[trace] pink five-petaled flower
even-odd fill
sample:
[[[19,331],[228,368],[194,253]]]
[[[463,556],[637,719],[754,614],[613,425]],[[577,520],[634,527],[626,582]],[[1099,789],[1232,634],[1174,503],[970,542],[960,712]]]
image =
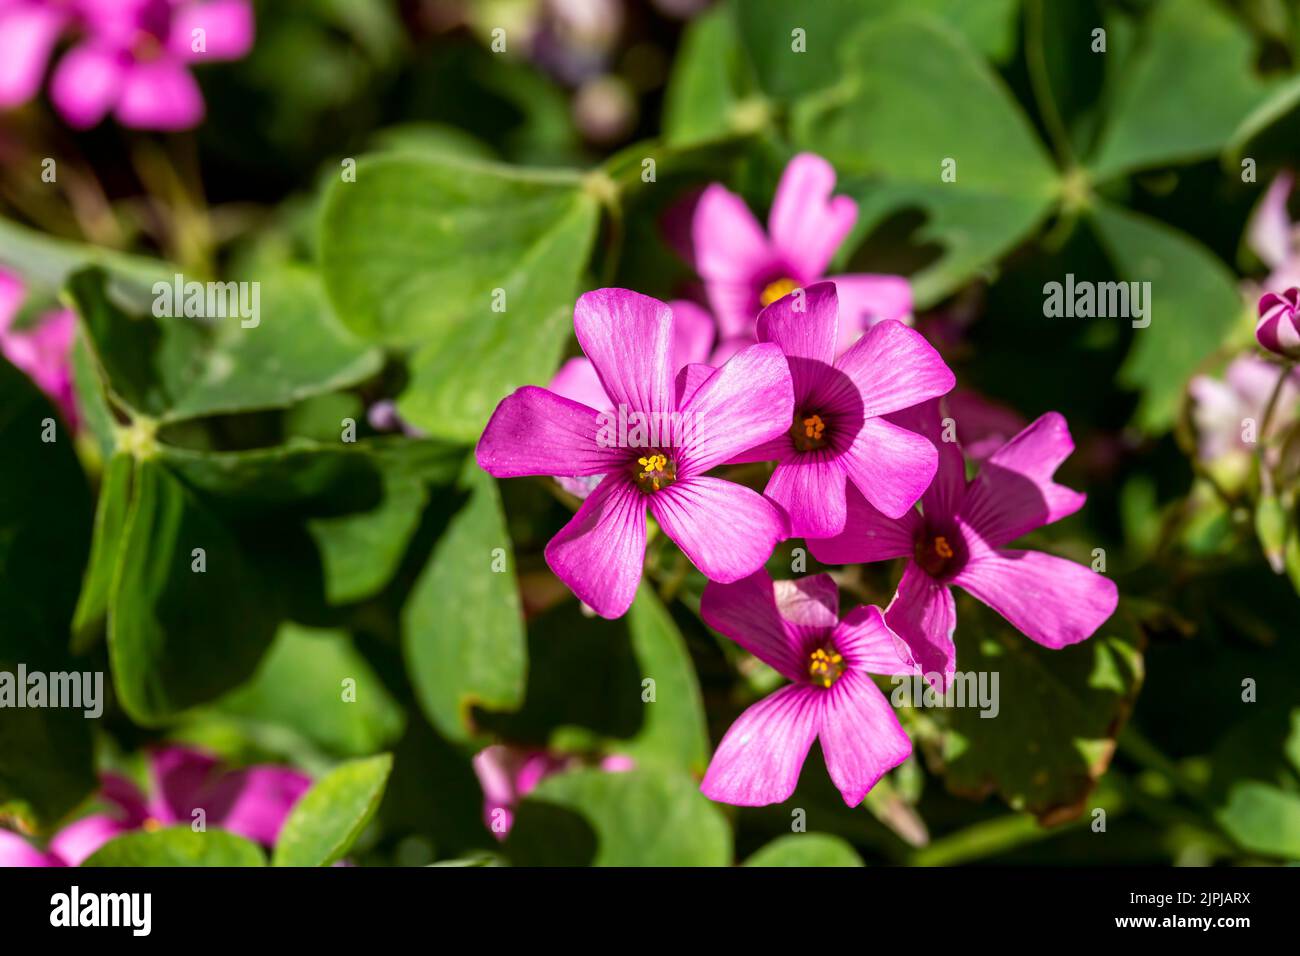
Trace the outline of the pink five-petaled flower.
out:
[[[1031,531],[1075,513],[1087,497],[1053,481],[1051,476],[1074,449],[1065,419],[1057,413],[1045,413],[986,459],[975,479],[967,481],[963,455],[956,442],[943,441],[937,400],[898,416],[915,429],[931,437],[939,451],[939,465],[934,482],[921,499],[922,512],[912,511],[897,520],[889,519],[850,489],[847,524],[841,536],[808,543],[817,560],[834,564],[909,558],[894,599],[885,612],[888,625],[907,643],[924,673],[940,675],[945,687],[955,668],[956,609],[950,586],[959,586],[993,609],[1035,642],[1054,650],[1089,638],[1114,612],[1118,598],[1115,582],[1080,564],[1041,552],[1009,549],[1003,546]]]
[[[688,365],[673,379],[673,315],[668,305],[624,289],[602,289],[580,296],[575,309],[575,329],[579,344],[596,369],[611,409],[635,427],[610,430],[610,415],[538,387],[523,387],[501,401],[477,446],[477,463],[495,477],[605,475],[573,518],[548,544],[545,555],[550,568],[581,600],[607,619],[621,616],[631,605],[639,582],[647,537],[646,511],[709,579],[735,582],[760,567],[787,532],[785,517],[775,505],[751,489],[704,473],[788,429],[794,404],[789,368],[775,344],[745,348],[719,369]]]
[[[1292,287],[1280,294],[1267,291],[1261,298],[1258,307],[1259,317],[1256,329],[1256,337],[1259,344],[1269,351],[1292,360],[1300,360],[1300,289]]]
[[[205,825],[228,830],[266,846],[273,845],[292,807],[311,785],[311,778],[297,770],[273,765],[258,765],[236,770],[223,769],[214,757],[185,747],[169,746],[150,751],[149,761],[152,795],[146,798],[131,780],[114,773],[103,773],[100,799],[110,807],[110,812],[90,814],[62,828],[50,841],[46,851],[39,850],[15,833],[0,830],[0,866],[77,866],[115,836],[138,829],[152,830],[176,824],[193,825],[196,810],[203,810]]]
[[[76,321],[71,309],[58,309],[42,316],[29,328],[19,329],[14,327],[25,293],[22,281],[12,274],[0,269],[0,353],[13,365],[28,376],[56,405],[74,429],[78,422],[71,364],[71,357],[75,336]]]
[[[857,221],[857,203],[848,196],[832,196],[836,174],[828,162],[815,154],[797,154],[786,167],[776,190],[766,233],[741,198],[716,182],[689,204],[674,211],[665,225],[679,251],[691,261],[703,281],[707,297],[724,339],[752,341],[755,320],[761,309],[794,290],[829,277],[837,286],[843,313],[836,354],[851,344],[866,327],[886,319],[905,319],[913,309],[910,283],[901,276],[857,274],[828,277],[824,274],[834,254]]]
[[[868,675],[912,675],[917,668],[902,641],[888,628],[878,607],[858,606],[840,621],[838,589],[827,573],[774,583],[764,570],[731,585],[709,584],[702,595],[701,616],[710,625],[793,682],[747,708],[722,738],[700,788],[711,799],[745,807],[783,802],[792,794],[814,738],[818,738],[830,777],[849,807],[856,807],[884,773],[901,763],[911,752],[911,744],[886,698]]]
[[[169,131],[192,128],[202,120],[205,111],[203,96],[189,68],[195,62],[240,59],[251,49],[254,33],[252,5],[246,0],[80,0],[86,37],[62,58],[51,80],[51,99],[68,124],[82,129],[96,125],[112,110],[122,126]]]
[[[738,457],[739,461],[777,460],[777,465],[764,493],[786,509],[794,537],[830,537],[844,530],[846,515],[846,482],[855,485],[881,512],[897,518],[913,507],[936,473],[937,454],[930,440],[880,417],[921,403],[950,391],[956,379],[935,350],[917,332],[892,319],[873,326],[839,358],[835,358],[839,323],[837,287],[826,281],[785,297],[765,308],[758,320],[758,340],[778,344],[789,362],[794,391],[794,416],[787,433]]]

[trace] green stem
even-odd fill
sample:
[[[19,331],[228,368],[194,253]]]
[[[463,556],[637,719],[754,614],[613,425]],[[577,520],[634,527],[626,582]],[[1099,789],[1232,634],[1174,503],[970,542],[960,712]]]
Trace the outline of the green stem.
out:
[[[1062,168],[1069,169],[1075,165],[1067,129],[1057,108],[1051,88],[1043,42],[1043,13],[1041,0],[1030,0],[1025,6],[1026,58],[1031,88],[1057,159]]]
[[[909,862],[917,866],[951,866],[987,858],[1036,841],[1055,833],[1054,829],[1042,827],[1033,816],[1028,814],[1014,814],[978,823],[936,840],[912,853]]]
[[[1287,362],[1282,365],[1280,374],[1272,390],[1264,411],[1257,438],[1260,446],[1258,450],[1262,455],[1262,446],[1270,425],[1284,386],[1294,369],[1296,364]]]

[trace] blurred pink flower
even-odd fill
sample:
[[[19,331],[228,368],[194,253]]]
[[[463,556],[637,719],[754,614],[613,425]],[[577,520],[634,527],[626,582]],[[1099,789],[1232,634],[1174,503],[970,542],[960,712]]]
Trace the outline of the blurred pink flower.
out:
[[[1203,375],[1195,377],[1188,387],[1194,402],[1192,413],[1198,436],[1198,457],[1205,462],[1216,461],[1234,452],[1250,452],[1258,445],[1246,441],[1243,433],[1247,420],[1253,420],[1257,431],[1263,425],[1262,417],[1271,394],[1282,372],[1278,365],[1251,354],[1242,354],[1227,366],[1222,380]],[[1295,420],[1296,405],[1300,400],[1300,370],[1292,372],[1283,385],[1267,435],[1256,434],[1259,443],[1284,429]]]
[[[582,759],[573,755],[558,755],[542,749],[496,744],[487,747],[474,756],[472,763],[484,795],[484,822],[499,840],[504,840],[513,825],[515,808],[545,778],[583,765]],[[631,769],[634,763],[630,757],[615,754],[604,757],[597,765],[606,772],[619,772]]]
[[[51,0],[0,0],[0,110],[21,106],[35,97],[40,88],[54,46],[74,19],[73,11],[68,4]]]
[[[1300,286],[1300,230],[1289,216],[1288,201],[1293,188],[1294,180],[1291,171],[1283,171],[1276,176],[1248,222],[1246,238],[1250,247],[1272,271],[1262,284],[1265,291],[1279,292],[1294,286]]]
[[[835,282],[843,312],[836,355],[845,350],[867,327],[887,319],[909,320],[912,307],[910,282],[900,276],[868,274],[825,276],[832,257],[857,222],[857,203],[848,196],[833,196],[836,172],[824,158],[805,152],[789,161],[777,186],[766,232],[741,198],[717,182],[671,209],[664,223],[666,236],[703,279],[708,300],[720,326],[725,356],[736,347],[729,340],[752,343],[756,319],[761,309],[794,290],[824,279]]]
[[[406,422],[397,411],[396,403],[388,398],[374,402],[367,410],[367,423],[378,432],[400,432],[409,437],[425,437],[425,433]]]
[[[0,829],[0,866],[77,866],[115,836],[138,829],[152,830],[176,824],[191,825],[196,810],[203,810],[205,825],[228,830],[266,846],[273,845],[292,807],[311,785],[311,778],[297,770],[271,765],[258,765],[236,770],[223,770],[215,758],[194,749],[168,745],[150,752],[149,760],[152,794],[146,797],[129,779],[109,772],[101,776],[100,799],[110,806],[107,812],[88,815],[62,828],[50,840],[46,851],[39,851],[18,834]]]
[[[78,419],[71,366],[71,353],[75,338],[76,322],[74,313],[67,309],[54,310],[40,317],[32,327],[19,329],[14,326],[25,295],[23,283],[13,274],[0,270],[0,352],[9,362],[22,371],[53,401],[72,427],[77,428]]]
[[[252,47],[254,32],[253,10],[248,0],[77,0],[85,36],[60,61],[51,80],[51,99],[68,124],[81,129],[94,126],[110,112],[126,127],[169,131],[192,128],[202,120],[206,106],[189,66],[202,61],[234,60],[245,56]]]

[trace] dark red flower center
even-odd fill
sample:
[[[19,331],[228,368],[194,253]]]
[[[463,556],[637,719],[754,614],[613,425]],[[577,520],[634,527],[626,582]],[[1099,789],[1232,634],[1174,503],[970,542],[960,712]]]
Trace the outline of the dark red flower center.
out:
[[[823,448],[829,443],[830,437],[827,424],[819,414],[806,412],[796,412],[789,434],[796,449],[800,451],[811,451]]]
[[[938,578],[946,577],[957,569],[958,556],[954,546],[955,536],[951,542],[947,534],[937,534],[925,529],[915,542],[914,557],[918,565],[931,576]]]

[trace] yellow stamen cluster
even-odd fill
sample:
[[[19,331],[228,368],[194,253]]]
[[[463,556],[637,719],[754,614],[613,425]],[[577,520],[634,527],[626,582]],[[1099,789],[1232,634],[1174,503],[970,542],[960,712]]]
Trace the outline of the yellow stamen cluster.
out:
[[[815,414],[803,420],[806,437],[818,440],[822,439],[825,428],[825,424],[818,414]]]
[[[791,278],[782,278],[768,284],[760,294],[760,304],[765,307],[793,292],[801,287],[797,281]]]
[[[639,480],[644,481],[649,480],[654,491],[660,491],[661,483],[665,477],[664,473],[668,464],[666,456],[657,453],[645,457],[639,458],[638,462],[645,470],[639,474]]]
[[[941,557],[948,560],[954,556],[954,552],[944,536],[936,536],[933,543],[933,550]]]
[[[844,670],[844,664],[843,657],[833,649],[819,648],[810,655],[808,669],[809,675],[813,682],[819,684],[825,688],[830,688],[833,684],[842,674]]]

